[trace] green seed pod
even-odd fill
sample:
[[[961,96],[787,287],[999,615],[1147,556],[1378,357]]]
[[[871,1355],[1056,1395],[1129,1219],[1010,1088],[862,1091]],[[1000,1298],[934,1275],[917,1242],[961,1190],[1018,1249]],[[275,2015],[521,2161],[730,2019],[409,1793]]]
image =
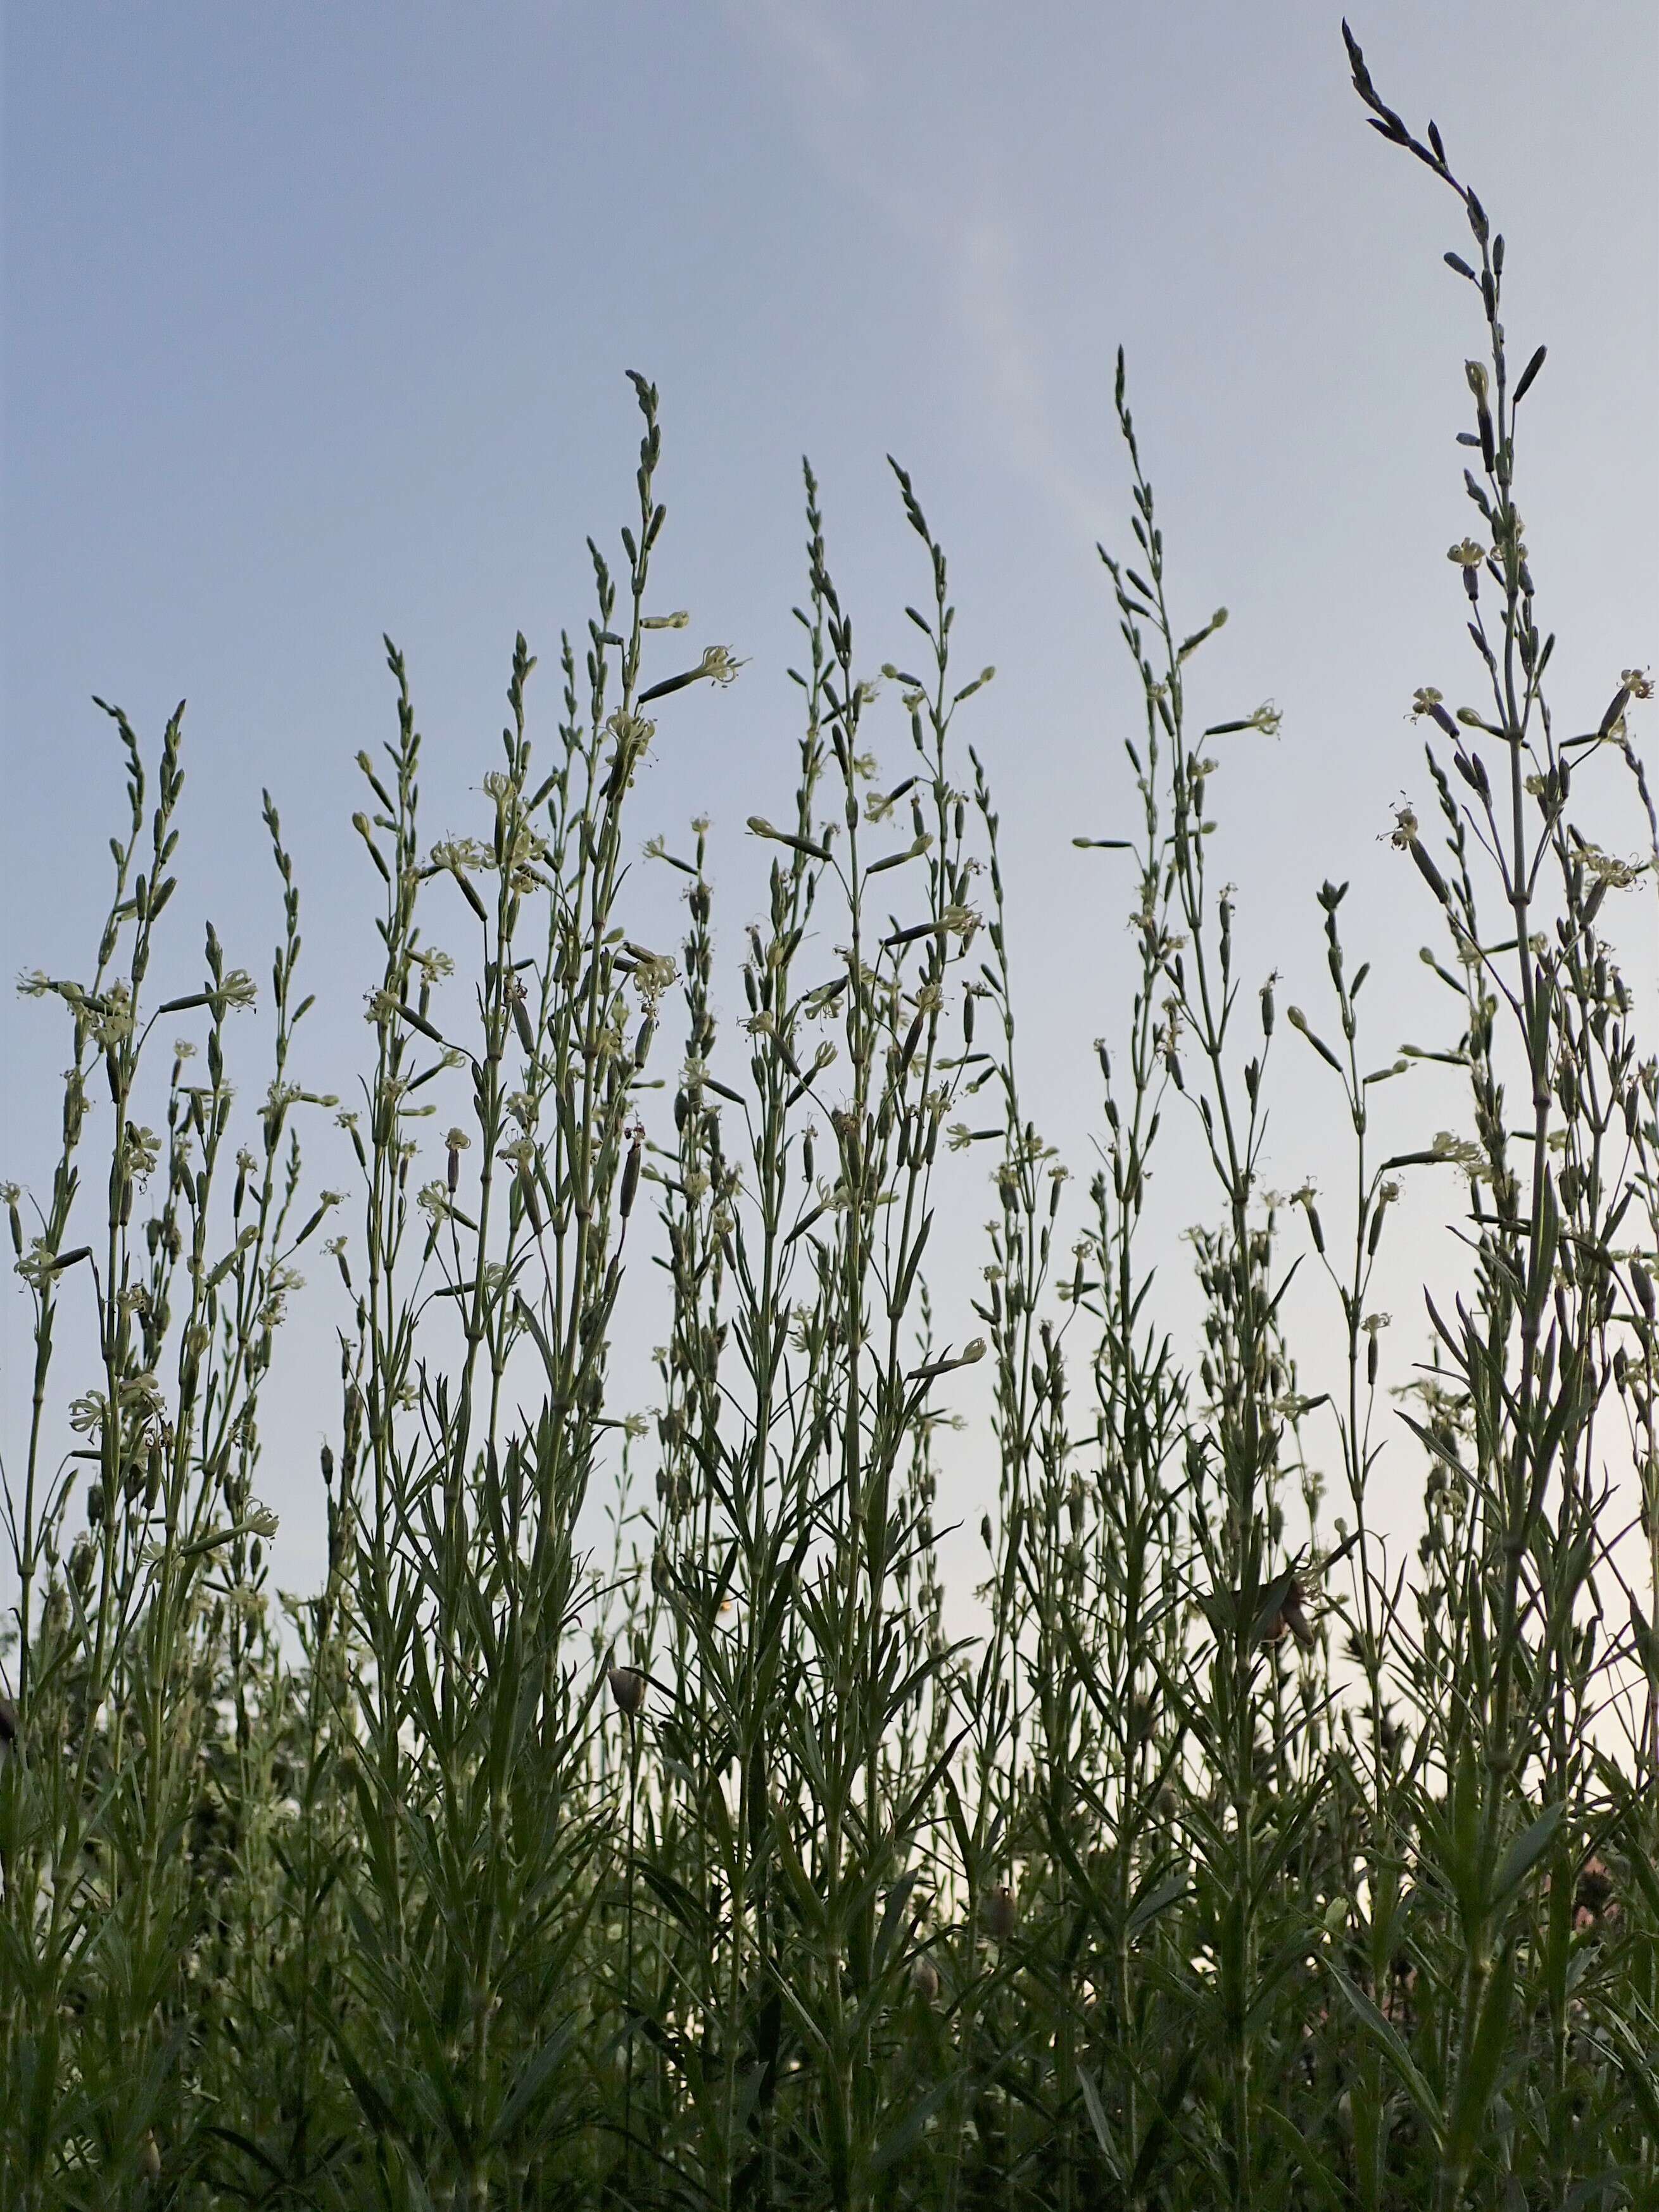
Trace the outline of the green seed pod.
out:
[[[533,1170],[526,1164],[520,1169],[519,1179],[525,1210],[536,1236],[541,1237],[544,1227]]]

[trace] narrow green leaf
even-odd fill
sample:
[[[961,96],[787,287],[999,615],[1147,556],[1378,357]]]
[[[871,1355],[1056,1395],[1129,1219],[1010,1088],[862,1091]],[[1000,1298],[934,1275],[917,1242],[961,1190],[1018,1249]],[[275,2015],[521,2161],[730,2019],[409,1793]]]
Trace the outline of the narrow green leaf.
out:
[[[1467,2052],[1454,2099],[1445,2154],[1453,2168],[1461,2170],[1474,2154],[1502,2069],[1511,2049],[1510,2021],[1514,1990],[1513,1951],[1507,1946],[1496,1970],[1489,1978],[1474,2035]]]
[[[1549,1847],[1560,1826],[1565,1807],[1559,1802],[1547,1808],[1509,1848],[1498,1867],[1492,1887],[1492,1901],[1494,1911],[1502,1908],[1518,1890],[1535,1864]]]
[[[568,2023],[559,2028],[523,2068],[502,2107],[489,2140],[493,2148],[507,2146],[568,2054],[574,2039],[574,2028]]]
[[[872,2177],[881,2173],[905,2157],[921,2142],[929,2122],[956,2089],[957,2078],[954,2073],[942,2080],[912,2107],[902,2122],[877,2147],[870,2160],[869,2172]]]
[[[1383,2016],[1369,1996],[1358,1989],[1339,1967],[1330,1969],[1338,1990],[1408,2096],[1438,2149],[1444,2141],[1445,2119],[1440,2103],[1412,2057],[1397,2029]]]

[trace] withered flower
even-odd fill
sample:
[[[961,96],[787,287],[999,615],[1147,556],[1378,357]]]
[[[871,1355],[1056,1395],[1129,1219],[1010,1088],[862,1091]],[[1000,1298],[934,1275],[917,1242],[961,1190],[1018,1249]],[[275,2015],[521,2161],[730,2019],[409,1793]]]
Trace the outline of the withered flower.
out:
[[[1312,1649],[1316,1640],[1312,1626],[1305,1612],[1303,1594],[1299,1583],[1292,1578],[1278,1609],[1264,1632],[1263,1641],[1268,1644],[1279,1643],[1288,1631],[1304,1650]]]
[[[1591,1856],[1579,1875],[1574,1894],[1574,1926],[1581,1929],[1598,1926],[1617,1917],[1619,1911],[1611,1873],[1600,1856]]]

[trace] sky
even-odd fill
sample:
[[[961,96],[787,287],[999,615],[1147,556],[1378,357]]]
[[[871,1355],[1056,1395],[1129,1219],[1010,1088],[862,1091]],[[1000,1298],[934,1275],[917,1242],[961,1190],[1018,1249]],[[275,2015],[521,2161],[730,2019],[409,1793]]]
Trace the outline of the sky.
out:
[[[688,693],[635,802],[641,838],[708,811],[730,952],[762,879],[744,817],[787,800],[794,728],[790,609],[802,592],[801,455],[822,483],[832,565],[872,666],[903,655],[903,605],[926,585],[884,459],[902,459],[950,556],[963,665],[1000,672],[971,711],[1002,817],[1027,1097],[1086,1182],[1097,1093],[1091,1040],[1123,1019],[1127,886],[1070,839],[1121,833],[1131,791],[1120,747],[1139,714],[1094,544],[1127,542],[1125,477],[1111,422],[1111,363],[1121,343],[1183,613],[1232,615],[1204,655],[1198,708],[1208,721],[1276,702],[1283,733],[1231,753],[1216,781],[1218,868],[1238,884],[1240,961],[1314,1004],[1321,964],[1317,884],[1348,878],[1354,957],[1371,955],[1380,1060],[1418,1019],[1422,888],[1386,843],[1395,805],[1423,785],[1412,690],[1470,683],[1447,545],[1467,528],[1458,449],[1476,304],[1439,257],[1468,243],[1451,195],[1364,126],[1328,6],[739,0],[726,4],[82,4],[3,9],[3,746],[0,773],[0,945],[8,974],[88,965],[123,799],[113,738],[91,696],[120,702],[149,738],[187,696],[184,868],[170,961],[188,989],[208,914],[234,960],[263,975],[279,910],[259,850],[259,792],[270,787],[296,860],[319,1011],[307,1028],[305,1078],[343,1092],[362,1054],[374,886],[351,828],[357,750],[394,732],[382,632],[407,651],[427,752],[430,828],[465,827],[498,732],[514,630],[550,664],[589,607],[586,540],[627,519],[637,432],[628,369],[662,392],[663,599],[749,660],[730,694]],[[1566,718],[1598,715],[1622,667],[1656,659],[1659,16],[1648,0],[1355,2],[1352,20],[1382,93],[1419,125],[1430,115],[1510,241],[1508,325],[1517,357],[1547,340],[1521,492]],[[296,1322],[263,1486],[285,1519],[279,1565],[303,1584],[319,1559],[313,1393],[328,1341],[323,1320]],[[48,1007],[0,1002],[0,1176],[44,1180],[64,1043]],[[1344,1172],[1307,1060],[1285,1062],[1269,1166],[1285,1187]],[[23,1304],[3,1314],[5,1462],[21,1442]],[[1651,903],[1629,908],[1635,972],[1656,975]],[[1211,1202],[1176,1177],[1161,1234]],[[985,1467],[969,1452],[957,1491],[970,1526]],[[1402,1106],[1404,1141],[1448,1115]],[[1638,853],[1639,824],[1613,818],[1607,842]]]

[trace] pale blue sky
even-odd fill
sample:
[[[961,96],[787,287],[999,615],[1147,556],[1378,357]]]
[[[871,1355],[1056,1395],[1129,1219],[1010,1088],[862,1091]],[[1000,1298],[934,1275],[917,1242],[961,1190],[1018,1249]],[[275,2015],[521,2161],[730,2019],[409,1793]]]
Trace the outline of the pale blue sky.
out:
[[[1363,127],[1332,7],[738,1],[730,5],[91,4],[5,8],[5,742],[0,928],[6,969],[84,965],[120,801],[117,758],[91,692],[123,702],[148,734],[188,695],[185,865],[173,945],[186,988],[208,911],[238,960],[264,974],[276,903],[257,855],[259,787],[273,788],[298,860],[319,1008],[305,1073],[343,1090],[371,967],[353,753],[391,731],[381,630],[407,648],[428,750],[431,829],[459,826],[497,732],[513,631],[553,660],[559,626],[586,617],[586,538],[626,518],[636,428],[625,368],[660,384],[665,433],[663,602],[694,610],[694,635],[753,656],[729,696],[690,696],[639,798],[640,836],[713,811],[732,946],[756,878],[741,821],[787,793],[794,714],[784,670],[800,578],[799,454],[823,480],[833,559],[873,665],[898,652],[920,577],[882,459],[902,457],[951,553],[964,660],[1000,666],[975,725],[1001,799],[1035,1110],[1086,1175],[1093,1036],[1118,1018],[1124,891],[1068,840],[1118,828],[1127,792],[1116,744],[1134,718],[1092,540],[1124,538],[1122,474],[1109,425],[1110,360],[1121,340],[1184,610],[1234,617],[1205,658],[1206,720],[1277,699],[1285,724],[1215,787],[1247,963],[1313,994],[1322,875],[1352,876],[1352,935],[1377,958],[1378,1058],[1397,1043],[1427,917],[1382,835],[1421,757],[1403,714],[1418,683],[1461,689],[1459,599],[1442,555],[1465,526],[1456,447],[1474,304],[1438,256],[1466,242],[1449,194]],[[1510,241],[1510,331],[1518,349],[1547,339],[1522,501],[1558,651],[1562,713],[1598,712],[1620,666],[1654,658],[1658,16],[1649,0],[1415,0],[1353,9],[1381,88],[1415,122],[1431,112]],[[47,1009],[7,1002],[0,1173],[39,1177],[48,1159],[62,1044]],[[1289,1066],[1274,1156],[1287,1183],[1322,1164],[1304,1063]],[[285,1565],[302,1578],[315,1528],[296,1492]],[[21,1301],[7,1302],[8,1436],[14,1440]]]

